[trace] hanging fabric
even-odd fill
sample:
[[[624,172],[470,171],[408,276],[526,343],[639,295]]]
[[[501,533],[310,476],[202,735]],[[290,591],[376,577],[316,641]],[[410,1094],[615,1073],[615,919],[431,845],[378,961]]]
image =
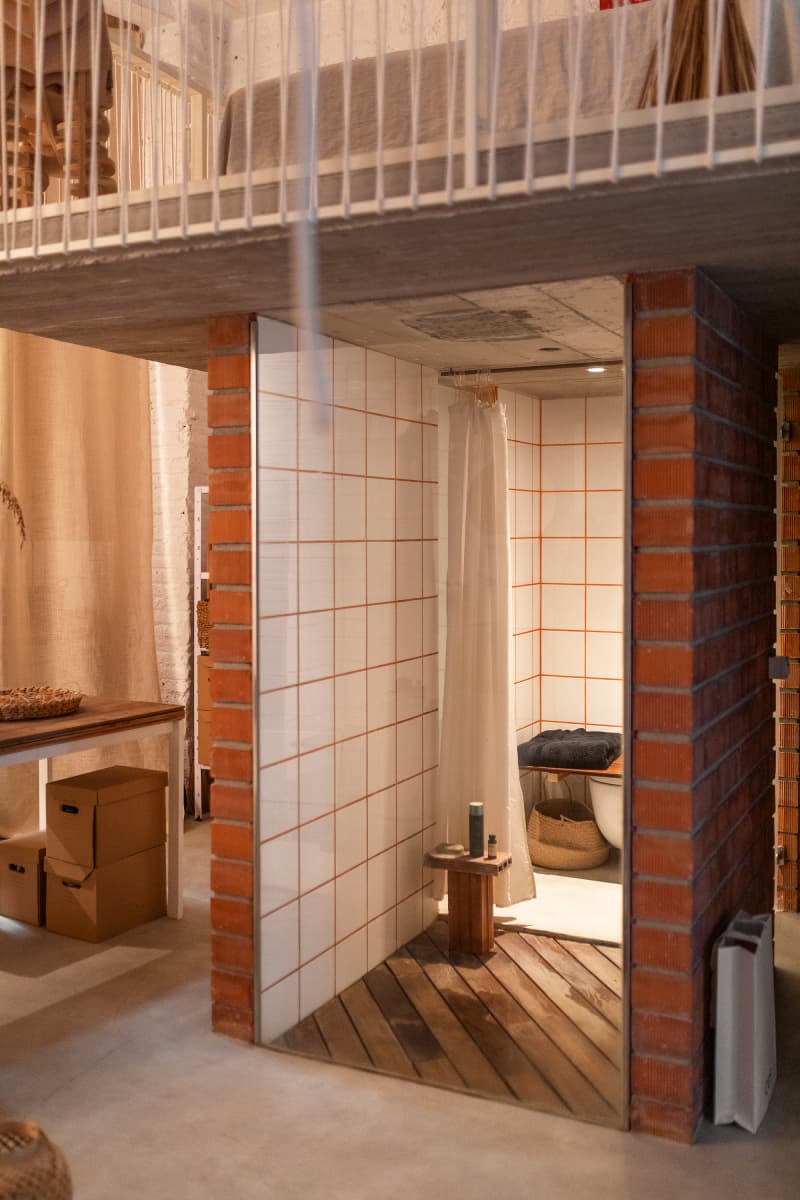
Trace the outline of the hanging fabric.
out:
[[[536,895],[527,844],[524,808],[517,763],[513,700],[511,589],[506,420],[494,386],[460,390],[449,414],[447,630],[439,776],[441,811],[448,841],[468,844],[468,803],[479,800],[484,806],[486,834],[495,833],[499,850],[512,853],[512,868],[497,878],[495,900],[502,907]]]

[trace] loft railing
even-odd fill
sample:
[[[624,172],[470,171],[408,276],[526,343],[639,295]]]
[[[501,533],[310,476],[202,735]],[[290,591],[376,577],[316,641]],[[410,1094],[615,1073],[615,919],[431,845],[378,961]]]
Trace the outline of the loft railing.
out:
[[[795,0],[646,0],[596,11],[589,0],[280,0],[260,6],[256,0],[90,0],[4,0],[5,37],[0,40],[0,129],[6,142],[0,218],[0,260],[292,223],[616,183],[630,179],[782,158],[800,154],[800,18]]]

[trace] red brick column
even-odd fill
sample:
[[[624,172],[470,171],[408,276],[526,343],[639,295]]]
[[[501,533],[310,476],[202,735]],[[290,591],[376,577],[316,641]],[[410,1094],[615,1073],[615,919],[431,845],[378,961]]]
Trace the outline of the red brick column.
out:
[[[790,676],[780,687],[778,710],[777,843],[784,848],[785,863],[777,867],[776,908],[781,911],[800,912],[800,895],[798,890],[798,811],[800,804],[800,632],[800,369],[782,371],[783,401],[782,420],[789,423],[789,440],[781,443],[782,516],[779,537],[781,545],[781,584],[779,598],[779,653],[790,658]]]
[[[634,486],[633,683],[632,1020],[631,1111],[633,1128],[687,1141],[693,1138],[709,1092],[711,1068],[710,993],[711,953],[714,940],[738,909],[767,912],[773,905],[774,691],[766,663],[775,639],[775,352],[755,324],[701,273],[690,270],[637,277],[634,284],[633,375]]]
[[[213,1029],[252,1042],[254,1034],[253,935],[253,738],[252,681],[253,645],[251,585],[250,316],[212,318],[209,323],[208,404],[209,438],[209,534],[211,695],[212,699],[212,770],[211,809],[213,817],[211,875],[212,977],[211,984]]]

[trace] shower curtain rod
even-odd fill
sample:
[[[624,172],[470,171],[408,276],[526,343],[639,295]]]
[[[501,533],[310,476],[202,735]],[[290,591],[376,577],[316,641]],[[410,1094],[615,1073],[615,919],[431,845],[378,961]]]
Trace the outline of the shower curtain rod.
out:
[[[622,365],[624,360],[620,358],[607,359],[587,360],[543,364],[519,365],[502,367],[471,369],[448,369],[440,372],[440,379],[476,376],[489,376],[513,373],[529,373],[583,368],[588,370],[589,367],[608,367]]]

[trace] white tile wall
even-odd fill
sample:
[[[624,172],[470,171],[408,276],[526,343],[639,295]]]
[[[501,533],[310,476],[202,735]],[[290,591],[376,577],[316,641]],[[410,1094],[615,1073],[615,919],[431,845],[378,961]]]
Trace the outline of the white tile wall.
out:
[[[309,340],[274,322],[259,321],[259,510],[260,876],[263,1038],[270,1040],[364,974],[420,929],[432,910],[423,904],[423,833],[434,826],[438,745],[438,585],[436,564],[439,388],[435,371],[323,337],[316,344],[327,379],[321,398],[314,395]],[[538,479],[537,461],[522,468]],[[525,568],[533,585],[534,563]]]

